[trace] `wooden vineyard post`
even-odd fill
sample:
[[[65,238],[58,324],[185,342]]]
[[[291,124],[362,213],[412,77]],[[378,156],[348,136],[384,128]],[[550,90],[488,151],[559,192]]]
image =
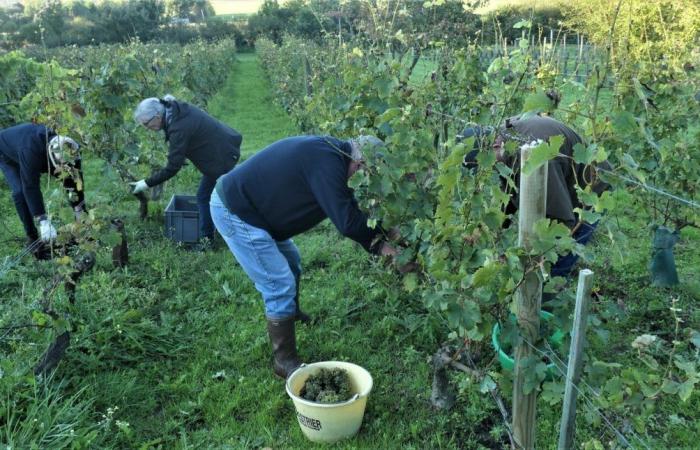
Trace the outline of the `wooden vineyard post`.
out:
[[[559,440],[558,445],[558,450],[568,450],[572,447],[575,429],[576,406],[577,392],[575,388],[580,380],[582,363],[583,349],[593,276],[593,272],[585,268],[579,274],[574,317],[567,373]]]
[[[568,38],[567,34],[564,34],[563,43],[560,47],[559,56],[560,54],[560,63],[563,59],[563,65],[560,72],[564,77],[568,76],[567,68],[568,58],[568,51],[567,42]]]
[[[537,342],[539,335],[539,314],[541,307],[542,283],[536,270],[525,271],[524,279],[516,293],[516,308],[517,322],[522,338],[515,350],[515,361],[513,395],[513,432],[516,445],[524,449],[534,449],[535,439],[536,391],[525,394],[525,382],[526,374],[522,369],[524,360],[532,355],[531,343]],[[548,163],[543,164],[529,175],[523,174],[523,168],[532,150],[526,147],[521,153],[521,163],[519,197],[519,245],[529,250],[534,233],[534,223],[545,217]]]
[[[304,84],[307,97],[308,96],[312,95],[311,67],[307,56],[305,54],[303,58],[304,70]]]

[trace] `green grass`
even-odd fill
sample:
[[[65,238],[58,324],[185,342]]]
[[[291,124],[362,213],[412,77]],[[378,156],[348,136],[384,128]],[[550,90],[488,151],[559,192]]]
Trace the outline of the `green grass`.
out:
[[[274,105],[268,86],[264,83],[264,75],[254,54],[240,54],[231,80],[209,104],[210,113],[221,120],[228,123],[240,132],[244,137],[242,145],[242,154],[244,158],[256,152],[274,141],[298,132],[294,124],[284,111]]]
[[[357,437],[335,445],[312,445],[303,437],[282,381],[273,375],[261,298],[226,248],[203,254],[188,251],[162,238],[162,212],[172,193],[194,193],[199,176],[190,165],[168,184],[163,199],[153,204],[147,221],[139,222],[135,204],[121,185],[101,174],[101,162],[89,160],[86,171],[87,200],[94,204],[110,203],[125,216],[131,257],[129,267],[113,270],[107,252],[100,252],[96,268],[82,279],[77,291],[77,306],[71,309],[61,291],[55,300],[58,310],[69,310],[78,327],[71,347],[50,383],[51,416],[74,425],[75,445],[82,440],[94,448],[188,448],[277,449],[336,448],[351,449],[502,448],[508,443],[496,404],[464,375],[456,372],[449,375],[458,392],[456,405],[450,412],[435,412],[429,403],[432,375],[428,359],[446,337],[447,330],[441,317],[424,309],[419,293],[407,294],[398,287],[396,276],[347,239],[342,239],[328,222],[295,239],[301,253],[304,272],[301,287],[301,305],[319,321],[314,326],[298,326],[299,351],[305,362],[334,359],[351,361],[366,367],[375,378],[363,425]],[[687,326],[699,328],[700,314],[691,308],[700,300],[695,272],[700,262],[697,232],[687,231],[678,247],[678,262],[683,284],[677,290],[650,289],[645,268],[650,250],[647,231],[633,219],[632,209],[606,219],[629,238],[612,246],[600,232],[590,267],[595,271],[601,298],[593,310],[602,317],[611,304],[624,305],[623,313],[605,319],[612,333],[608,344],[592,338],[597,358],[640,366],[629,346],[636,335],[669,327],[669,296],[679,296]],[[242,132],[244,158],[280,138],[299,132],[276,104],[255,55],[241,55],[220,94],[210,102],[208,112]],[[29,371],[51,336],[47,330],[25,329],[0,342],[0,443],[7,441],[6,405],[22,423],[23,440],[14,443],[16,448],[41,447],[41,424],[50,420],[39,414],[43,393],[33,388]],[[52,264],[25,259],[0,282],[0,327],[27,322],[53,272]],[[670,398],[658,402],[644,438],[652,448],[693,448],[700,436],[697,417],[700,402],[696,393],[687,404]],[[0,257],[16,254],[21,249],[19,222],[15,216],[6,186],[0,187],[0,225],[4,227]],[[540,402],[538,413],[538,448],[555,448],[560,408]],[[615,440],[602,424],[590,424],[582,406],[578,419],[578,444],[591,439]],[[54,401],[58,394],[68,399],[63,406]],[[626,411],[614,411],[615,417],[627,417]],[[625,424],[613,418],[619,428]]]

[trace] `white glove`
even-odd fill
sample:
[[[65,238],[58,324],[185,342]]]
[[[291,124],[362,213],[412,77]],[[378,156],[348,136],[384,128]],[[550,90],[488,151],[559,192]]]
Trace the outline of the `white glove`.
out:
[[[542,139],[538,139],[522,145],[520,147],[521,151],[523,150],[527,150],[531,149],[536,148],[541,145],[544,141]]]
[[[149,188],[145,180],[141,180],[137,182],[134,182],[128,183],[133,186],[133,190],[132,192],[133,194],[137,194]]]
[[[39,226],[40,224],[40,235],[42,241],[47,242],[54,240],[57,236],[57,232],[55,228],[51,223],[49,219],[45,219],[40,221]]]

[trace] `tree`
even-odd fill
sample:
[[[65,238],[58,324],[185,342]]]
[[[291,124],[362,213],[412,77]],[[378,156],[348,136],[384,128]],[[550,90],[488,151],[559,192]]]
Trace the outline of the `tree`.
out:
[[[215,15],[215,11],[208,0],[168,0],[166,7],[166,13],[169,17],[182,19],[186,18],[193,22],[199,22],[204,21],[208,18]]]
[[[154,39],[159,33],[159,27],[164,21],[164,5],[158,0],[130,0],[125,3],[105,3],[95,20],[95,34],[101,37],[100,42],[125,42],[132,38],[137,37],[144,41]]]
[[[493,43],[494,39],[499,38],[507,38],[511,43],[521,37],[521,28],[515,28],[514,25],[524,19],[531,20],[533,27],[533,31],[542,33],[547,37],[552,30],[556,35],[563,25],[564,17],[563,6],[565,2],[555,1],[545,6],[532,7],[514,4],[503,6],[484,15],[481,20],[482,22],[479,28],[485,42]]]
[[[279,3],[275,0],[265,0],[257,13],[250,17],[248,24],[248,28],[252,41],[262,35],[267,37],[277,44],[281,43],[284,32],[287,28],[288,10],[280,7]]]
[[[39,41],[43,40],[47,46],[55,46],[64,44],[64,34],[66,30],[66,26],[63,6],[60,0],[47,0],[43,6],[36,13],[34,17],[34,22],[39,26]]]

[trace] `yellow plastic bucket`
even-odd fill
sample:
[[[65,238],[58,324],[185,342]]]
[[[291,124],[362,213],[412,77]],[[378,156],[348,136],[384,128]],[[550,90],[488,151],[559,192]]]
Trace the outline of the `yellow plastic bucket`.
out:
[[[286,391],[293,401],[296,411],[297,418],[302,431],[307,438],[314,442],[333,442],[354,436],[358,431],[361,425],[368,396],[373,386],[373,379],[367,370],[355,364],[337,361],[324,361],[301,366],[290,375],[286,382]],[[347,371],[351,386],[352,398],[345,402],[332,404],[317,403],[301,398],[299,394],[305,382],[309,376],[318,372],[323,368],[328,369],[340,368]]]

